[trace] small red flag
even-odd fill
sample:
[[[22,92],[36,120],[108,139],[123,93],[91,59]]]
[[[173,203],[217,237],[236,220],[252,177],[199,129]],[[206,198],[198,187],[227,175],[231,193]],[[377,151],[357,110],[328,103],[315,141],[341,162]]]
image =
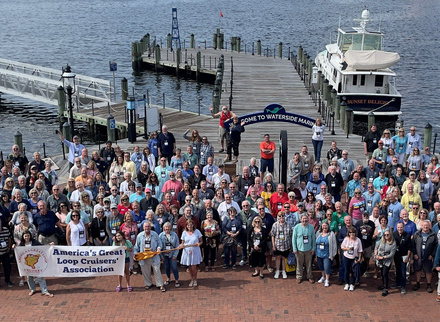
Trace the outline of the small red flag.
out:
[[[223,17],[222,11],[220,9],[220,17]]]

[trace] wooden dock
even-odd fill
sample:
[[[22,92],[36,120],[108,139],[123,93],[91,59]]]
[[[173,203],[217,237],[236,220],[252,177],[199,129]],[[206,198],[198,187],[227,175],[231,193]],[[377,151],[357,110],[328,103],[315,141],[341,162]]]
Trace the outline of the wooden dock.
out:
[[[271,57],[266,57],[223,50],[201,49],[203,55],[220,57],[221,53],[225,56],[224,83],[228,84],[231,77],[231,56],[233,63],[233,91],[232,110],[239,116],[256,112],[262,112],[269,103],[277,103],[281,105],[289,112],[303,115],[314,119],[320,116],[318,110],[290,60]],[[303,126],[280,122],[265,122],[252,125],[245,126],[245,131],[242,135],[237,173],[241,167],[248,164],[251,157],[259,157],[259,145],[263,138],[265,133],[269,133],[273,141],[278,145],[281,130],[286,130],[288,134],[288,151],[289,159],[305,145],[309,146],[309,153],[313,153],[313,147],[311,142],[312,130]],[[166,108],[160,108],[164,122],[175,136],[179,147],[184,151],[188,142],[181,136],[189,128],[198,130],[201,135],[206,135],[217,153],[220,148],[218,140],[218,120],[207,115],[203,115]],[[363,147],[360,136],[352,135],[348,138],[335,120],[335,135],[331,135],[328,126],[324,135],[324,142],[322,152],[324,158],[332,140],[336,141],[339,148],[349,150],[349,157],[357,163],[365,164],[365,159]],[[125,126],[124,119],[125,102],[111,107],[111,112],[116,119],[117,125]],[[108,114],[107,107],[95,108],[94,119],[105,120]],[[229,105],[229,86],[224,86],[220,105]],[[117,142],[125,149],[132,151],[133,144],[124,141]],[[137,129],[138,134],[143,133],[143,120],[138,120]],[[217,164],[226,155],[216,153]],[[199,49],[188,49],[188,54],[195,55]],[[144,146],[146,140],[140,140],[136,145]],[[275,156],[275,164],[278,165],[278,150]],[[89,112],[76,113],[86,117]],[[166,64],[172,66],[173,61],[167,61]],[[209,110],[201,113],[209,113]]]

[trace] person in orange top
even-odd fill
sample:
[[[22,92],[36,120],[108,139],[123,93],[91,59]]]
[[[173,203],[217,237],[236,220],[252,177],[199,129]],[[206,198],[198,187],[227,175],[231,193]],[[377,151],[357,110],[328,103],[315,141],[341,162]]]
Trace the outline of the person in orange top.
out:
[[[271,213],[274,218],[277,218],[277,214],[281,211],[283,210],[283,206],[285,202],[289,202],[288,198],[288,194],[285,192],[284,188],[284,184],[278,184],[277,187],[277,193],[272,194],[269,204]]]
[[[264,141],[260,143],[261,158],[260,177],[263,180],[266,169],[272,174],[273,174],[274,170],[274,165],[275,143],[271,141],[270,140],[270,135],[265,133],[264,137]]]

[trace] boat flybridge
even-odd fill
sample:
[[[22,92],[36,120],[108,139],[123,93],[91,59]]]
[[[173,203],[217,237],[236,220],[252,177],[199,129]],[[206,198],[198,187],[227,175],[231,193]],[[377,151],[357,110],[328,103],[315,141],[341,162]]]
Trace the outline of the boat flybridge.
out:
[[[401,95],[397,90],[395,84],[396,73],[389,68],[400,60],[399,54],[383,51],[383,34],[379,31],[367,31],[366,26],[370,19],[370,12],[366,8],[362,13],[361,19],[354,19],[360,22],[360,26],[347,31],[338,28],[337,43],[328,44],[325,50],[319,53],[315,60],[316,65],[336,91],[341,100],[346,102],[348,107],[354,110],[354,116],[365,116],[372,112],[379,117],[396,117],[400,114]]]

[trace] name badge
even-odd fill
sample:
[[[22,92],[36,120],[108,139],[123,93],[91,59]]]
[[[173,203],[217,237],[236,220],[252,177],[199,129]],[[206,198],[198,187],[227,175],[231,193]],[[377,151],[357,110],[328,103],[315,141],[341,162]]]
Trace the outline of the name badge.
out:
[[[350,255],[354,255],[354,250],[349,250],[348,253]]]
[[[326,249],[325,248],[325,243],[321,242],[323,243],[320,243],[319,248],[322,250]]]
[[[282,205],[279,201],[277,204],[278,210],[281,210],[282,209]]]
[[[174,231],[177,230],[177,224],[173,224],[172,227],[172,228]]]
[[[390,217],[394,216],[393,215],[393,211],[390,209],[389,208],[388,215]]]
[[[312,191],[315,195],[317,192],[317,187],[313,187]]]
[[[81,230],[79,232],[79,238],[84,238],[85,236],[85,231]]]
[[[331,187],[334,188],[336,187],[336,185],[335,181],[331,181]]]
[[[372,207],[372,200],[368,200],[367,203],[367,207]]]
[[[151,241],[148,239],[146,239],[145,242],[145,249],[150,249],[151,247]]]
[[[347,171],[347,167],[343,167],[343,172],[346,173]]]
[[[6,248],[7,247],[7,243],[4,241],[2,241],[0,242],[1,248]]]
[[[231,228],[232,233],[235,233],[236,231],[236,227],[234,224]]]
[[[164,146],[168,146],[168,141],[165,141],[164,144]]]
[[[165,171],[162,171],[161,174],[161,178],[165,178],[166,176],[166,175]]]
[[[259,246],[260,244],[260,239],[258,238],[254,240],[254,246]]]
[[[131,231],[133,232],[130,232],[130,239],[134,240],[136,237],[136,236],[135,232]]]
[[[204,152],[200,152],[200,155],[203,156],[204,156]]]
[[[105,231],[104,230],[100,230],[100,237],[103,238],[105,237]]]
[[[307,162],[305,162],[304,165],[305,168],[308,168],[309,167],[309,163]]]
[[[153,147],[153,149],[157,149],[157,144],[154,144]]]
[[[79,151],[77,150],[74,151],[74,156],[77,157],[79,156]]]
[[[172,196],[175,196],[175,190],[173,189],[171,189],[170,192]]]
[[[422,250],[425,250],[426,245],[424,244],[422,244]]]
[[[373,139],[373,143],[376,144],[377,143],[377,139]]]
[[[362,238],[363,240],[367,240],[368,235],[367,237],[367,235],[363,235]]]
[[[116,235],[116,231],[117,232],[115,228],[112,228],[111,231],[112,235]]]
[[[165,248],[166,250],[170,250],[171,249],[171,245],[170,242],[166,242]]]
[[[248,224],[244,223],[243,222],[242,227],[245,231],[247,227],[247,225]]]
[[[214,169],[210,168],[209,167],[208,172],[209,175],[213,175],[213,170]]]
[[[308,244],[309,242],[308,236],[303,236],[303,242],[304,244]]]
[[[421,184],[420,192],[423,193],[424,191],[424,186],[425,185]]]
[[[285,236],[284,232],[280,232],[279,234],[279,238],[280,240],[284,240],[285,238]]]
[[[195,146],[193,146],[193,150],[196,150],[198,148]]]
[[[111,161],[111,157],[109,156],[107,156],[107,161]]]
[[[371,176],[369,179],[370,184],[371,183],[373,182],[373,178]]]

